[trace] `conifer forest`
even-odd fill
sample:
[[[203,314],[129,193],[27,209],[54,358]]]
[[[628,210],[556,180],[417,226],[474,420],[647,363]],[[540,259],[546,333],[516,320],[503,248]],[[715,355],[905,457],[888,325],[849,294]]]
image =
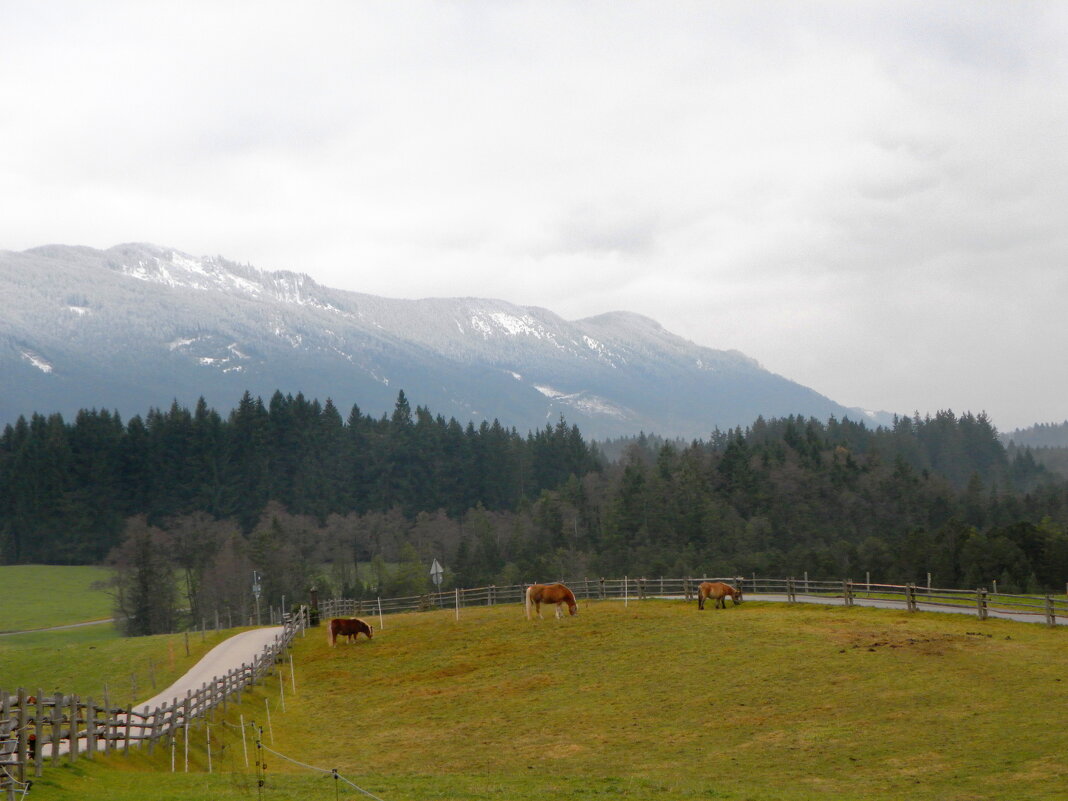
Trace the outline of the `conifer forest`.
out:
[[[198,617],[220,609],[248,611],[252,571],[262,578],[265,604],[306,598],[311,585],[330,596],[416,595],[430,589],[428,566],[435,557],[447,567],[447,588],[589,576],[801,575],[899,582],[932,580],[937,586],[982,586],[996,580],[1003,591],[1063,591],[1068,571],[1068,481],[1037,463],[1028,448],[1005,449],[987,416],[942,411],[932,417],[898,417],[892,426],[873,428],[854,420],[767,419],[691,442],[667,441],[652,435],[601,443],[589,442],[563,419],[524,434],[497,423],[449,420],[398,395],[392,414],[374,418],[354,406],[345,417],[332,403],[277,393],[266,402],[247,393],[226,416],[200,402],[191,410],[177,404],[123,421],[116,412],[83,409],[72,421],[38,414],[6,427],[0,439],[0,563],[110,563],[116,567],[119,605],[145,632],[173,627],[174,607]],[[137,613],[138,587],[165,588],[166,609]]]

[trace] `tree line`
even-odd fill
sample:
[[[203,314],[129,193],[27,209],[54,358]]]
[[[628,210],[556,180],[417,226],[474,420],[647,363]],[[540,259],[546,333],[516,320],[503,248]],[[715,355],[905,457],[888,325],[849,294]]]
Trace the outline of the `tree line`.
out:
[[[198,512],[234,522],[246,534],[252,531],[269,502],[323,523],[330,515],[399,509],[405,516],[441,509],[454,516],[478,504],[490,510],[514,509],[524,500],[594,467],[596,460],[577,428],[559,422],[523,436],[497,422],[462,425],[418,406],[413,411],[402,390],[391,415],[374,418],[354,406],[344,421],[333,403],[275,393],[267,404],[247,393],[225,419],[201,399],[193,411],[174,403],[169,410],[153,409],[124,423],[116,412],[82,409],[70,424],[59,415],[35,415],[6,427],[0,440],[0,562],[88,563],[101,561],[117,545],[126,519],[142,514],[150,525]]]
[[[373,418],[354,408],[345,422],[332,404],[277,394],[266,404],[247,395],[225,419],[200,403],[192,413],[176,405],[123,423],[112,412],[82,411],[72,423],[38,416],[6,428],[0,442],[0,544],[5,561],[110,561],[117,567],[117,596],[134,634],[175,625],[179,607],[196,622],[223,611],[246,617],[252,608],[251,571],[261,574],[263,604],[306,598],[312,585],[325,595],[360,597],[419,594],[430,589],[429,564],[435,557],[447,567],[446,587],[503,584],[577,576],[747,574],[864,578],[896,582],[927,580],[946,586],[984,586],[995,580],[1003,591],[1062,590],[1068,578],[1068,483],[1037,464],[1026,448],[1009,455],[985,415],[942,413],[896,419],[893,425],[871,429],[861,422],[790,417],[766,420],[687,443],[644,435],[604,445],[614,461],[563,421],[523,436],[496,423],[462,424],[410,406],[401,392],[391,415]],[[153,608],[164,585],[167,610]]]

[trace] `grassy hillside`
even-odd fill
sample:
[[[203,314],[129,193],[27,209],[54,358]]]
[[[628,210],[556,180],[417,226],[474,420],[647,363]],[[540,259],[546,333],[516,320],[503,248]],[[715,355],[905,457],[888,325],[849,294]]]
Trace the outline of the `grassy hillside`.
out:
[[[737,608],[699,613],[691,603],[585,603],[578,618],[527,622],[517,606],[466,610],[458,624],[447,611],[390,617],[373,641],[329,649],[321,631],[296,642],[297,694],[280,713],[276,678],[243,705],[245,714],[264,726],[264,698],[273,699],[274,748],[300,762],[335,769],[384,800],[581,798],[778,800],[935,798],[948,801],[1060,799],[1068,782],[1068,733],[1062,723],[1068,692],[1068,630],[958,616],[748,602]],[[254,798],[256,777],[242,766],[240,737],[216,745],[216,776],[203,774],[203,753],[190,774],[171,774],[168,755],[51,771],[33,792],[39,799]],[[328,774],[317,774],[269,754],[265,798],[334,799],[335,786]],[[342,787],[341,798],[360,797]]]
[[[105,567],[87,566],[0,565],[0,587],[4,588],[0,602],[0,631],[20,631],[108,618],[112,616],[112,599],[102,584],[110,578],[111,571]]]

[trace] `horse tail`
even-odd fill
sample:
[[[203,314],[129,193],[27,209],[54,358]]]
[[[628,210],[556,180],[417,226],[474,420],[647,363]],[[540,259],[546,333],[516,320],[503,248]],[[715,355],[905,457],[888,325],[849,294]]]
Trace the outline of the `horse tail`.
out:
[[[333,621],[331,621],[327,627],[327,636],[328,642],[331,647],[334,647],[336,643],[336,634]]]
[[[531,618],[532,596],[533,588],[533,584],[526,589],[525,598],[525,609],[526,617],[529,621]]]

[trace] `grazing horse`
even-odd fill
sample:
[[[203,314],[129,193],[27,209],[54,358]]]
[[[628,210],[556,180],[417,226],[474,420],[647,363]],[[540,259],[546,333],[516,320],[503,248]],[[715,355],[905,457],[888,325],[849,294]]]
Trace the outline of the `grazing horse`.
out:
[[[350,637],[350,642],[355,640],[360,633],[365,634],[369,640],[373,635],[373,627],[359,618],[333,618],[328,627],[328,641],[331,647],[335,647],[338,635]]]
[[[703,611],[706,598],[714,599],[714,608],[725,608],[725,597],[730,596],[735,606],[742,602],[742,590],[721,582],[706,582],[700,584],[698,590],[698,601],[699,609]]]
[[[535,584],[528,587],[526,591],[525,609],[527,620],[531,619],[531,607],[533,603],[537,616],[541,619],[540,605],[543,603],[556,605],[556,618],[562,618],[561,604],[567,603],[570,615],[575,616],[578,612],[577,603],[573,592],[562,583],[556,583],[548,585]]]

